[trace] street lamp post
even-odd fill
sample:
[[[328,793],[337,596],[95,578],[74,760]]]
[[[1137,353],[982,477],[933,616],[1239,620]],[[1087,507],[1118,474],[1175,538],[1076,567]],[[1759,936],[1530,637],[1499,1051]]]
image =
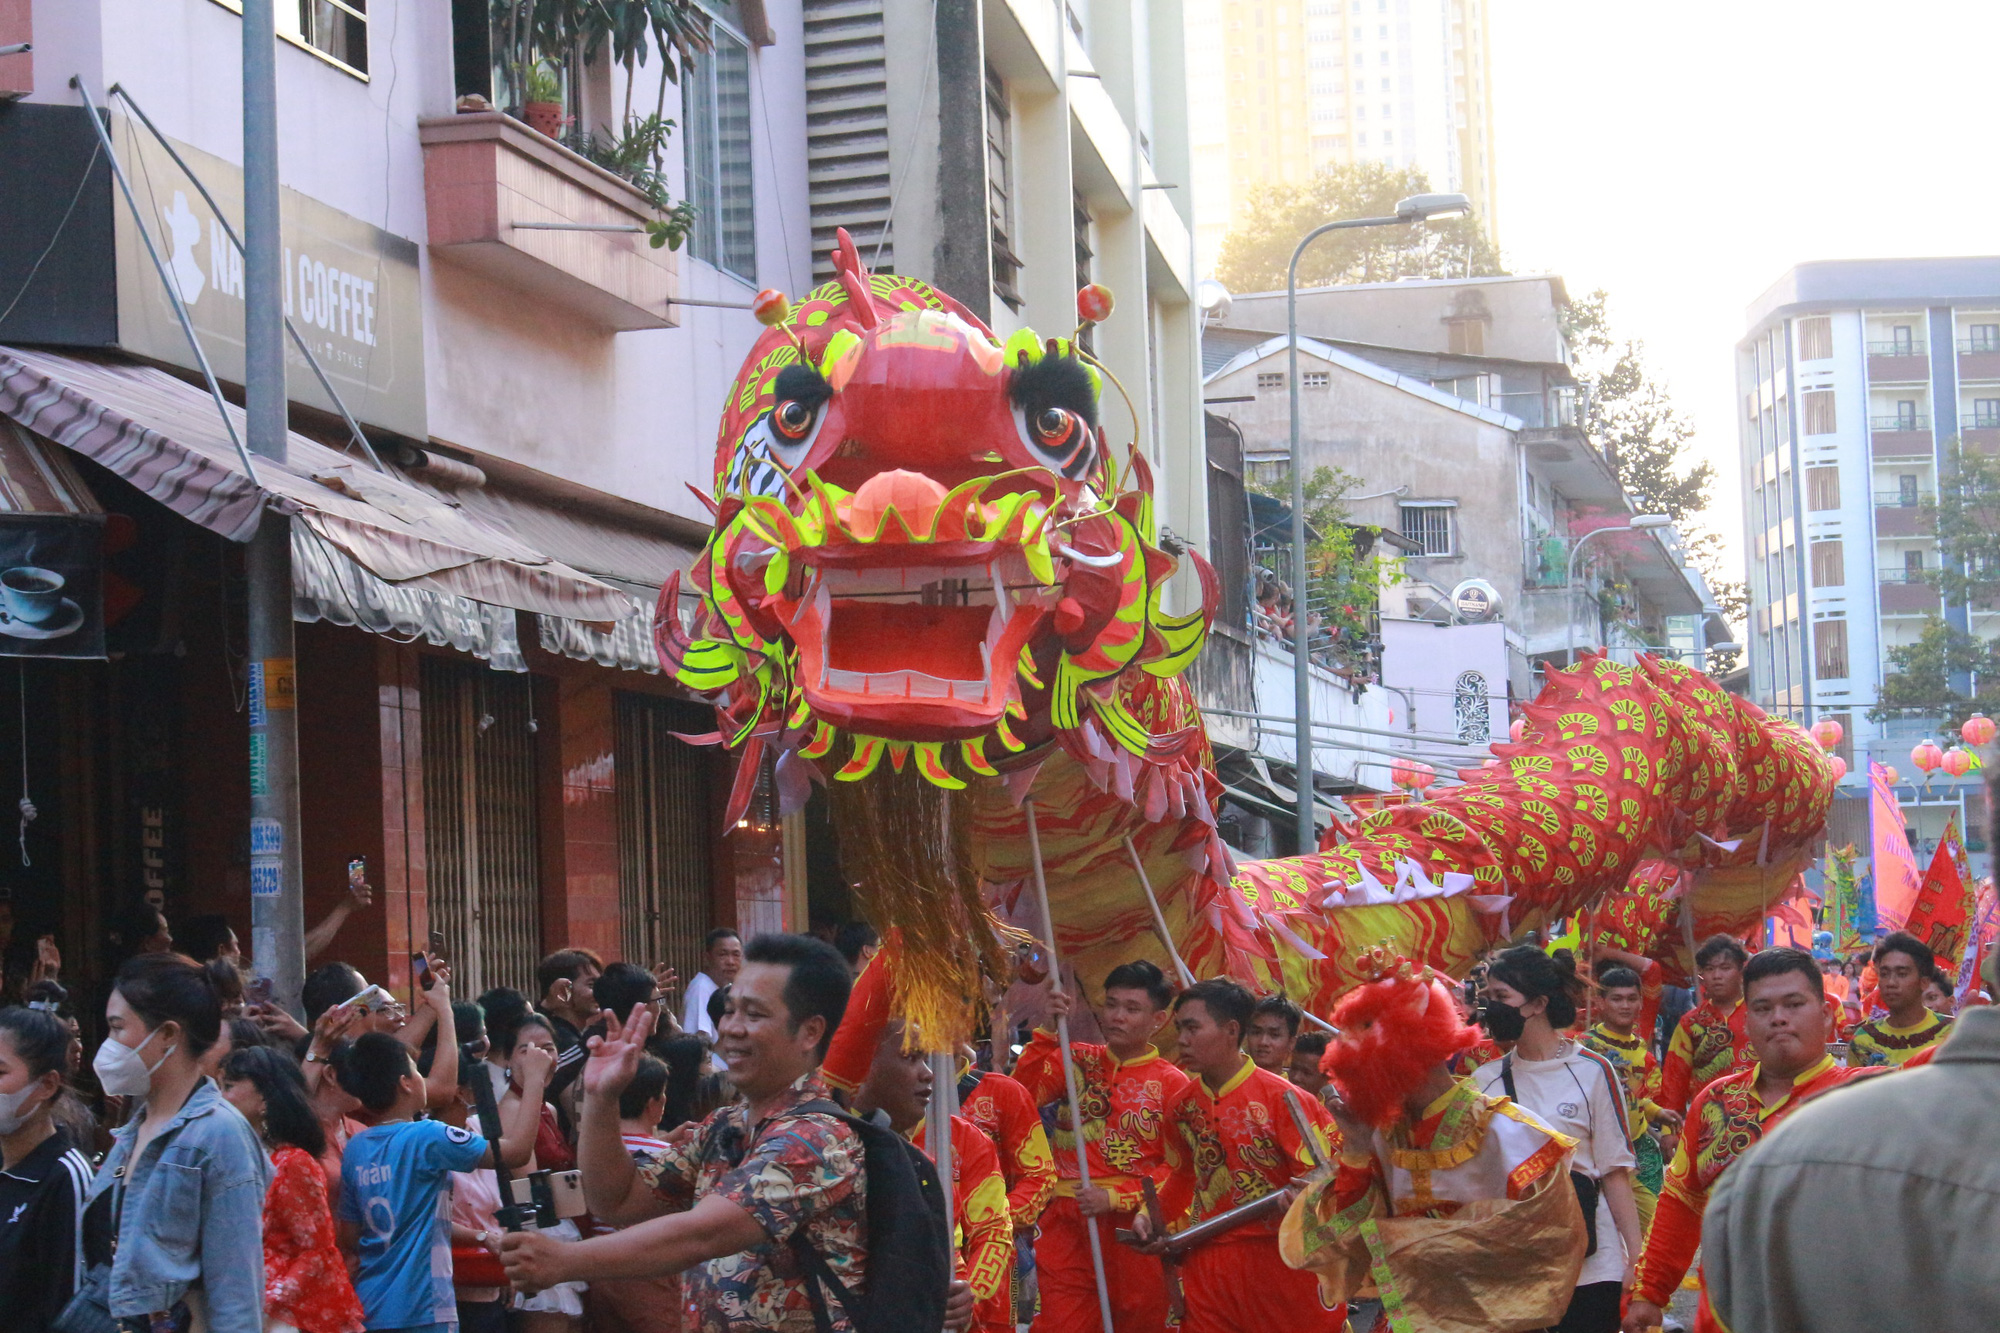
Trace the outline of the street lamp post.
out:
[[[1303,252],[1321,235],[1336,230],[1443,220],[1470,214],[1470,201],[1464,194],[1423,194],[1402,199],[1393,216],[1331,221],[1314,229],[1298,243],[1289,263],[1287,285],[1289,426],[1291,477],[1295,706],[1295,753],[1298,853],[1310,853],[1316,846],[1313,746],[1312,742],[1306,530],[1304,510],[1304,461],[1301,456],[1297,313],[1297,272]]]
[[[1567,614],[1566,665],[1575,666],[1576,648],[1575,588],[1578,557],[1589,538],[1609,532],[1648,531],[1672,526],[1673,521],[1670,516],[1662,514],[1642,514],[1633,516],[1626,525],[1594,529],[1575,542],[1569,555],[1566,577],[1566,610]]]

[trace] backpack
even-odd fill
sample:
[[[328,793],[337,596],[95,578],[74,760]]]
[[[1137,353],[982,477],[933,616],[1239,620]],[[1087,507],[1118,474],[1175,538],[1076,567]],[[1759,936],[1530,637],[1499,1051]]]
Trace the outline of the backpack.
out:
[[[844,1113],[834,1103],[822,1099],[802,1103],[795,1111],[829,1116],[851,1127],[861,1140],[866,1181],[867,1274],[865,1292],[852,1297],[800,1228],[789,1242],[806,1273],[817,1333],[832,1333],[825,1292],[832,1290],[856,1333],[922,1333],[942,1328],[948,1291],[954,1276],[953,1227],[936,1166],[928,1156],[891,1129]]]

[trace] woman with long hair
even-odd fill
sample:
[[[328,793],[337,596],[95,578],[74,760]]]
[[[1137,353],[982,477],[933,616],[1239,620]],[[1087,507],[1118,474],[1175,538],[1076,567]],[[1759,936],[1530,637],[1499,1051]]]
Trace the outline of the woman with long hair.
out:
[[[1479,1019],[1496,1043],[1515,1042],[1509,1053],[1478,1068],[1471,1076],[1482,1093],[1507,1097],[1577,1143],[1571,1169],[1589,1238],[1587,1253],[1559,1333],[1618,1333],[1623,1293],[1633,1284],[1642,1238],[1632,1180],[1636,1159],[1630,1139],[1621,1078],[1605,1057],[1586,1048],[1566,1031],[1576,1019],[1586,988],[1567,950],[1554,957],[1530,946],[1516,946],[1500,953],[1489,967]]]
[[[323,1171],[318,1160],[326,1146],[326,1136],[297,1067],[287,1055],[269,1046],[246,1045],[233,1050],[221,1067],[222,1095],[243,1115],[271,1152],[272,1176],[263,1209],[266,1333],[355,1333],[363,1327],[363,1311],[347,1273],[334,1232]]]
[[[132,957],[119,969],[105,1009],[108,1035],[95,1056],[93,1066],[105,1094],[131,1099],[137,1112],[114,1136],[113,1145],[92,1183],[85,1218],[86,1257],[92,1261],[80,1299],[102,1307],[102,1321],[146,1320],[159,1313],[222,1333],[255,1333],[263,1324],[262,1212],[271,1166],[254,1131],[201,1072],[200,1059],[219,1039],[225,978],[181,955],[155,952]]]
[[[0,1010],[0,1310],[20,1328],[48,1328],[70,1299],[81,1273],[81,1205],[92,1175],[87,1160],[54,1117],[64,1090],[69,1030],[54,1014],[11,1006]]]

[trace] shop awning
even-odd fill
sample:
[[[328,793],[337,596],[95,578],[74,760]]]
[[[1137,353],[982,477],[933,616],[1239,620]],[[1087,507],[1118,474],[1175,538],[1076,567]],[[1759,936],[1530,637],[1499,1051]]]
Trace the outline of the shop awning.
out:
[[[151,366],[30,349],[0,348],[0,414],[94,460],[186,518],[235,541],[249,539],[266,502],[297,518],[320,540],[390,587],[435,593],[608,627],[633,615],[632,597],[409,482],[293,432],[286,463],[257,459],[257,481],[247,475],[208,395]],[[245,429],[243,412],[227,407],[240,435]]]

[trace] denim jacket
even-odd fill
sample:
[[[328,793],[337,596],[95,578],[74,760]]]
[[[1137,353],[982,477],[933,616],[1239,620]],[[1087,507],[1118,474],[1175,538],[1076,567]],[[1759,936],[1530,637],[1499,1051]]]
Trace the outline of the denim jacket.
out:
[[[255,1132],[210,1080],[202,1079],[175,1117],[149,1142],[141,1158],[126,1170],[145,1109],[114,1134],[114,1143],[91,1185],[89,1202],[110,1189],[122,1171],[127,1176],[109,1287],[109,1313],[121,1319],[170,1310],[197,1281],[202,1284],[210,1333],[262,1333],[264,1288],[262,1214],[271,1165]]]

